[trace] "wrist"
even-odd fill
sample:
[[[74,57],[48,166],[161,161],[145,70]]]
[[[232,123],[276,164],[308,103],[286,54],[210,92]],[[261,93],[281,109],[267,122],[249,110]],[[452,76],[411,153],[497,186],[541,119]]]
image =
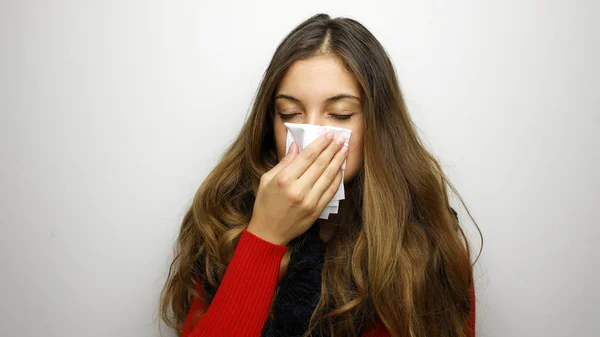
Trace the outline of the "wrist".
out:
[[[286,246],[288,242],[288,241],[278,237],[274,235],[269,231],[258,228],[251,223],[247,228],[246,230],[252,234],[263,240],[279,246]]]

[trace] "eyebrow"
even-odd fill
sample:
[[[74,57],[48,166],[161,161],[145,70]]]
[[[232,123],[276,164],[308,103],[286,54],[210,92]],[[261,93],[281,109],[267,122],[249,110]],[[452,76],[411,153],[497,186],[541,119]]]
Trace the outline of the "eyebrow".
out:
[[[354,99],[360,102],[361,101],[359,97],[353,95],[347,94],[340,94],[333,96],[326,99],[324,102],[328,104],[333,102],[336,101],[344,99]],[[301,101],[297,98],[290,95],[283,94],[280,94],[276,95],[275,100],[280,99],[286,99],[297,103],[301,103]]]

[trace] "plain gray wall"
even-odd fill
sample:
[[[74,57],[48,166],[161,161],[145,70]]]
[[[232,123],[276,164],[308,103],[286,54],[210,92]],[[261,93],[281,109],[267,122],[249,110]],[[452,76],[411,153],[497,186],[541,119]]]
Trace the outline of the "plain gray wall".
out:
[[[279,41],[295,26],[316,12],[356,18],[367,26],[384,45],[395,64],[412,117],[473,212],[485,236],[484,251],[476,270],[479,336],[598,336],[599,271],[600,124],[599,7],[598,1],[365,1],[355,4],[345,1],[260,2],[194,1],[2,1],[0,7],[0,228],[0,336],[160,336],[156,321],[158,293],[164,281],[180,221],[200,183],[240,129],[260,79]],[[477,251],[480,245],[473,225],[462,212],[461,219]]]

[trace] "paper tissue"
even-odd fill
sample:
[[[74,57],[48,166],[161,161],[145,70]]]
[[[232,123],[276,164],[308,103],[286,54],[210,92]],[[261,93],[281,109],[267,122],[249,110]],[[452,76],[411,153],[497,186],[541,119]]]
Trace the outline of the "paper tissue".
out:
[[[348,146],[352,130],[348,129],[329,126],[325,126],[310,124],[284,123],[287,129],[286,148],[286,154],[288,153],[291,145],[294,141],[297,143],[300,151],[308,145],[322,134],[330,131],[336,136],[342,136],[345,140],[345,146]],[[343,179],[345,171],[346,161],[345,159],[342,165],[342,180],[338,189],[330,202],[324,209],[319,218],[323,219],[327,219],[330,213],[337,214],[339,206],[339,201],[345,199]]]

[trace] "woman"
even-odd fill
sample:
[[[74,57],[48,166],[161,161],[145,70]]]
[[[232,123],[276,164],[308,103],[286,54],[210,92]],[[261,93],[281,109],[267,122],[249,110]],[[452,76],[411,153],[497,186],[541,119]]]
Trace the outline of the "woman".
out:
[[[184,336],[202,337],[229,336],[474,336],[475,302],[469,245],[448,202],[446,185],[450,185],[436,160],[420,143],[407,111],[392,64],[382,46],[364,26],[353,20],[320,14],[307,20],[291,32],[278,47],[262,81],[251,113],[238,137],[200,187],[182,223],[174,260],[161,296],[161,313],[164,321]],[[286,122],[335,126],[353,130],[348,146],[343,146],[330,135],[324,134],[301,151],[294,144],[286,155]],[[342,182],[341,166],[345,159],[346,163],[344,178],[346,199],[341,202],[339,212],[326,220],[317,218]]]

